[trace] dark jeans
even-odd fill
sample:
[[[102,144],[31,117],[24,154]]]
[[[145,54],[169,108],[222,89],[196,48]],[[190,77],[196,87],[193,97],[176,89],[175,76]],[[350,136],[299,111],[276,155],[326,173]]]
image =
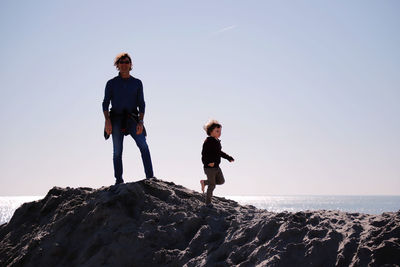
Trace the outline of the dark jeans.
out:
[[[121,124],[122,120],[120,118],[116,118],[112,120],[112,130],[113,152],[114,175],[118,183],[123,181],[122,175],[123,171],[122,160],[123,145],[124,135],[121,131]],[[136,144],[140,150],[145,172],[146,178],[150,178],[154,176],[153,171],[152,163],[149,149],[147,144],[145,135],[143,133],[139,135],[136,134],[136,122],[130,118],[128,125],[129,132],[133,139],[135,140]]]
[[[225,181],[222,171],[219,167],[215,168],[204,168],[204,171],[207,176],[207,181],[205,181],[205,185],[208,185],[206,199],[206,204],[210,204],[211,203],[211,199],[213,194],[213,190],[215,189],[216,184],[220,185],[224,183]]]

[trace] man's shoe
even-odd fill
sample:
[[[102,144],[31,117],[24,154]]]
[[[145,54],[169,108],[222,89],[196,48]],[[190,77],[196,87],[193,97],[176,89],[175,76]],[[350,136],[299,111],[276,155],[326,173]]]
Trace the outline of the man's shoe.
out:
[[[115,183],[115,185],[121,184],[125,182],[121,179],[122,180],[117,180]]]

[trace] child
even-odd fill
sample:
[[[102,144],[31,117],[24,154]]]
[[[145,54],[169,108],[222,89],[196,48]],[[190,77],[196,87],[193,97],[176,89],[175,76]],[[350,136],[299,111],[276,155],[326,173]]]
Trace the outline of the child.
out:
[[[222,126],[219,122],[215,120],[210,120],[204,127],[205,132],[206,130],[208,136],[204,142],[202,150],[202,161],[204,165],[204,171],[207,176],[207,180],[200,180],[202,192],[204,192],[205,185],[208,185],[207,191],[206,202],[207,206],[212,206],[211,200],[216,184],[220,185],[225,182],[223,174],[219,166],[222,157],[226,159],[230,162],[235,161],[232,157],[221,151],[221,146],[219,138],[221,135]]]

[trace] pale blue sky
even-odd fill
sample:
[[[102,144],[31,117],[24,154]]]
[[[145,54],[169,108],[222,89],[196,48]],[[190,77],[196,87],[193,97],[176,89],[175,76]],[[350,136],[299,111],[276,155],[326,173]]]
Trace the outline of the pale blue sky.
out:
[[[215,190],[216,195],[348,194],[400,194],[400,22],[398,1],[175,1],[0,1],[0,75],[2,100],[0,123],[0,195],[44,195],[53,185],[76,187],[81,186],[98,187],[114,183],[111,140],[105,141],[102,135],[104,120],[101,107],[106,81],[118,74],[112,64],[115,55],[123,51],[130,53],[134,61],[134,69],[131,74],[143,81],[147,108],[145,123],[156,176],[199,191],[199,178],[204,178],[200,156],[202,143],[205,137],[202,126],[209,118],[218,119],[223,125],[222,142],[223,150],[235,158],[237,162],[221,164],[227,182]],[[128,182],[145,178],[138,149],[131,138],[126,138],[124,144],[124,179]]]

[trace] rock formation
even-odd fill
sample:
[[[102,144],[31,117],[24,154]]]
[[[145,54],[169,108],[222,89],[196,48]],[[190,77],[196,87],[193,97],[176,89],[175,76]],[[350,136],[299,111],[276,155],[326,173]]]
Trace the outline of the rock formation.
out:
[[[24,204],[16,210],[10,222],[0,226],[0,266],[257,266],[380,266],[385,265],[397,267],[400,263],[400,212],[375,215],[322,210],[291,213],[287,212],[275,213],[249,206],[242,206],[234,201],[217,197],[213,198],[214,208],[208,208],[203,205],[204,195],[169,182],[153,179],[96,189],[86,188],[52,188],[44,199]]]

